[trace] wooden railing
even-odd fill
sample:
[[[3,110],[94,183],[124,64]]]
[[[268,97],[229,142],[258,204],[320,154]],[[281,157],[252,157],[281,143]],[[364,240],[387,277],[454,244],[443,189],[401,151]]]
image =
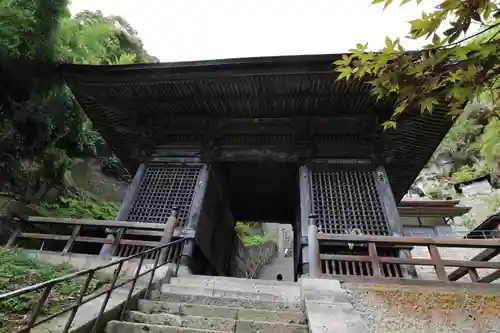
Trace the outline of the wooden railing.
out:
[[[320,234],[317,237],[319,242],[324,245],[345,247],[349,244],[354,244],[355,249],[365,249],[357,252],[367,253],[362,255],[340,254],[320,254],[320,268],[325,277],[349,280],[350,277],[328,269],[327,265],[329,261],[345,263],[355,266],[369,273],[362,276],[356,275],[356,280],[362,280],[373,282],[388,280],[401,280],[401,278],[392,278],[387,276],[384,271],[384,265],[388,264],[406,266],[426,266],[432,268],[438,280],[448,283],[454,283],[468,274],[471,283],[493,283],[500,279],[500,262],[489,261],[500,254],[500,240],[496,239],[473,240],[469,239],[442,239],[393,236],[357,236]],[[416,246],[420,246],[428,248],[428,258],[412,258],[380,256],[379,250],[391,248],[399,248],[408,249]],[[470,260],[458,260],[442,258],[439,250],[446,248],[473,249],[485,249]],[[492,270],[481,277],[477,270]],[[425,276],[419,276],[419,280],[425,280]],[[449,273],[450,268],[456,268]]]
[[[12,218],[7,222],[14,226],[14,230],[4,246],[8,247],[12,246],[20,239],[52,240],[59,241],[67,241],[61,253],[70,252],[74,244],[78,242],[88,243],[111,244],[111,248],[115,249],[120,245],[132,245],[142,247],[145,249],[157,247],[170,241],[170,239],[166,240],[152,241],[129,239],[124,239],[123,235],[142,235],[164,237],[165,228],[166,224],[108,220],[95,220],[30,216],[28,217],[18,217]],[[94,237],[82,236],[81,233],[85,228],[96,229],[102,229],[102,233],[107,229],[115,229],[114,237]],[[70,228],[71,233],[63,234],[52,229],[53,226],[65,226]]]

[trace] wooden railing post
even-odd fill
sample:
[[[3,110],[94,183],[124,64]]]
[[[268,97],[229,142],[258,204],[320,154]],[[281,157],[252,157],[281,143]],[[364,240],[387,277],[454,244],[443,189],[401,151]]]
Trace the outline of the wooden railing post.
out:
[[[168,243],[171,242],[171,241],[177,221],[178,207],[174,207],[172,210],[171,214],[168,218],[165,225],[164,233],[160,241],[160,246]],[[161,250],[159,260],[159,264],[163,264],[164,263],[166,259],[167,253],[169,249],[170,248],[166,247]]]
[[[316,223],[317,214],[309,215],[308,238],[308,243],[309,265],[309,274],[311,278],[318,278],[321,273],[321,268],[319,247],[318,236],[318,229]]]
[[[81,225],[76,225],[73,230],[72,234],[70,238],[67,242],[62,252],[63,254],[67,253],[71,250],[76,238],[78,235],[80,231],[81,227]]]
[[[376,244],[372,242],[368,243],[369,254],[371,261],[372,266],[373,274],[376,277],[383,277],[381,264],[380,259],[377,252]]]
[[[449,279],[444,267],[439,251],[437,246],[433,244],[429,244],[427,247],[437,275],[440,280],[445,281],[449,281]]]
[[[17,227],[17,228],[13,230],[8,240],[5,245],[5,247],[10,247],[15,244],[15,242],[18,236],[21,232],[21,227]]]

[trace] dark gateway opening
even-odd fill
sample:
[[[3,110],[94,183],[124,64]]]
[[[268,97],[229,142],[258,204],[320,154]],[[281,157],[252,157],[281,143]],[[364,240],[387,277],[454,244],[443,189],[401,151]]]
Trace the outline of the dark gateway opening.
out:
[[[231,162],[221,163],[220,170],[224,177],[224,183],[228,196],[229,203],[234,219],[238,221],[251,221],[274,222],[293,224],[297,221],[297,206],[299,201],[298,172],[299,167],[296,163],[264,162],[258,162],[250,161],[248,162]]]

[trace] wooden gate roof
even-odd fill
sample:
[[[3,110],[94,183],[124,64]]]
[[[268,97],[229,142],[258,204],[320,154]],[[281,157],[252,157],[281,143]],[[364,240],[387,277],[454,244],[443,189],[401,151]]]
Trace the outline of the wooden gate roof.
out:
[[[389,118],[394,108],[395,99],[377,100],[370,95],[370,87],[365,81],[355,80],[348,81],[336,80],[337,75],[332,69],[331,63],[342,55],[307,55],[170,63],[107,66],[103,65],[61,65],[65,78],[83,109],[122,161],[132,170],[137,165],[145,142],[154,145],[169,144],[173,137],[166,134],[176,133],[186,140],[197,141],[209,136],[212,142],[224,134],[237,135],[236,121],[248,121],[253,124],[258,119],[285,119],[294,121],[297,128],[305,124],[326,124],[322,130],[311,130],[305,135],[331,145],[335,144],[339,150],[331,153],[332,157],[362,157],[361,149],[346,148],[342,151],[342,144],[337,142],[340,137],[356,136],[373,150],[376,145],[378,155],[385,158],[387,170],[396,200],[400,200],[430,157],[452,124],[451,119],[445,115],[447,110],[437,109],[431,114],[420,115],[419,109],[407,112],[399,121],[397,130],[383,131],[380,124]],[[283,134],[282,141],[291,140],[300,141],[299,133],[308,132],[303,129]],[[204,130],[223,120],[227,126],[223,129],[219,127],[210,136]],[[282,131],[285,126],[271,131],[267,135],[274,135],[273,131]],[[256,127],[262,130],[265,126],[261,124]]]

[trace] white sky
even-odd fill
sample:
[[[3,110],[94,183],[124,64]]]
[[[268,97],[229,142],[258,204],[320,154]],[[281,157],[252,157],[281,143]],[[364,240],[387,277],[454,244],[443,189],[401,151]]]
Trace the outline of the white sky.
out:
[[[70,7],[73,14],[84,9],[102,11],[104,15],[119,15],[126,19],[138,33],[149,53],[165,62],[174,61],[203,60],[245,57],[283,55],[342,53],[355,46],[359,42],[369,42],[370,49],[376,50],[382,47],[386,36],[397,37],[404,37],[409,29],[408,21],[421,15],[422,10],[431,11],[437,1],[427,0],[417,8],[415,1],[402,7],[398,6],[399,0],[382,12],[383,5],[370,5],[371,0],[211,0],[144,0],[140,1],[124,0],[72,0]],[[417,49],[426,42],[405,40],[403,46],[407,49]]]

